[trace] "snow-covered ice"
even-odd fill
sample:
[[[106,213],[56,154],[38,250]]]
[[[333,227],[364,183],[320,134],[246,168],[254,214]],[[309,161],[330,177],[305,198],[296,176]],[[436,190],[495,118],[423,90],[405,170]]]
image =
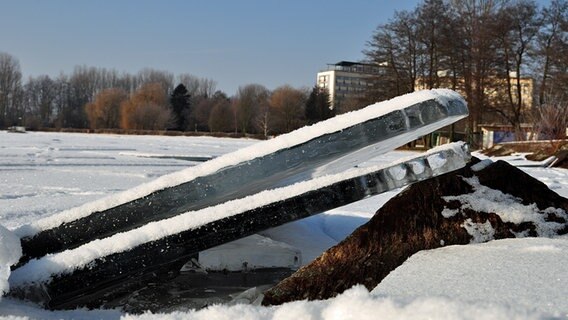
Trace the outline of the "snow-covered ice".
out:
[[[106,197],[151,181],[158,177],[196,165],[198,163],[175,158],[139,158],[123,151],[128,150],[148,154],[163,154],[192,156],[205,154],[215,157],[244,148],[258,142],[257,140],[202,137],[196,140],[183,137],[101,135],[91,135],[68,133],[63,135],[51,133],[31,132],[24,134],[15,134],[0,130],[0,206],[1,210],[0,223],[6,227],[14,229],[24,224]]]
[[[533,319],[568,318],[567,291],[567,237],[551,239],[517,239],[493,241],[483,244],[447,247],[418,253],[396,270],[371,293],[361,287],[354,288],[334,299],[313,302],[301,301],[269,308],[250,305],[212,306],[203,310],[162,314],[127,315],[113,310],[46,311],[34,305],[4,297],[0,302],[0,317],[16,319],[116,319],[123,317],[130,319],[245,319],[373,319],[378,318],[403,319]],[[0,223],[13,231],[23,224],[128,189],[196,163],[180,159],[179,155],[216,157],[258,142],[252,140],[185,137],[124,136],[44,133],[10,134],[0,130]],[[352,232],[358,226],[366,222],[381,205],[397,194],[397,190],[264,232],[262,235],[300,249],[304,265]],[[568,170],[522,167],[526,172],[538,178],[561,195],[568,196]],[[372,160],[376,164],[386,164],[415,153],[394,151]],[[140,157],[136,154],[171,154],[178,157]]]

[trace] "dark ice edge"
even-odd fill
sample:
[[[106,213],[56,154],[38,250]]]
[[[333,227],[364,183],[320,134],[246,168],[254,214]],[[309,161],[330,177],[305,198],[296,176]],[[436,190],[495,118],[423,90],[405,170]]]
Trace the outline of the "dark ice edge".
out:
[[[35,301],[51,309],[73,309],[79,307],[100,307],[107,301],[146,286],[149,282],[164,281],[177,275],[182,266],[200,251],[260,232],[264,230],[358,201],[367,197],[456,170],[465,166],[471,157],[465,143],[459,153],[451,148],[427,154],[366,174],[345,180],[283,200],[208,223],[201,226],[137,246],[127,251],[113,254],[96,259],[87,265],[65,274],[54,275],[42,282],[11,284],[11,295]],[[405,170],[407,175],[398,178],[391,172]],[[418,172],[412,171],[421,165],[424,171]],[[445,159],[444,163],[438,167],[439,159]]]
[[[155,191],[146,196],[106,210],[95,212],[87,216],[38,233],[31,237],[23,237],[21,241],[23,254],[17,267],[32,259],[74,248],[99,238],[104,238],[116,233],[134,229],[150,222],[168,218],[185,212],[197,210],[254,194],[261,191],[289,185],[298,181],[312,179],[314,171],[337,159],[354,154],[365,148],[382,148],[378,154],[388,151],[413,140],[424,134],[413,133],[421,128],[440,124],[432,130],[442,127],[467,116],[468,110],[462,99],[453,97],[447,100],[447,106],[441,103],[435,98],[429,99],[332,133],[323,135],[289,148],[222,169],[212,174],[194,179],[175,186]],[[408,135],[406,140],[401,140],[400,135]]]

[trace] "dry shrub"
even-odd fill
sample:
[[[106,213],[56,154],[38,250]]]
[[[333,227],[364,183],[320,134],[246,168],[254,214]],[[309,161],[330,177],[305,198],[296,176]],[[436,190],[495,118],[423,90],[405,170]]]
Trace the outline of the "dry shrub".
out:
[[[549,141],[549,149],[546,153],[553,154],[559,150],[567,143],[566,138],[566,131],[568,127],[568,103],[557,100],[551,100],[551,101],[541,106],[536,108],[534,125],[535,127],[535,131],[538,135],[539,139]]]
[[[173,114],[168,106],[167,95],[161,85],[157,83],[150,83],[143,86],[126,101],[121,104],[121,128],[126,129],[151,130],[161,130],[165,129],[173,123]]]
[[[121,105],[127,98],[127,94],[123,89],[110,88],[102,91],[98,94],[93,102],[86,105],[85,110],[89,123],[90,129],[109,128],[118,128],[120,124],[120,109]]]

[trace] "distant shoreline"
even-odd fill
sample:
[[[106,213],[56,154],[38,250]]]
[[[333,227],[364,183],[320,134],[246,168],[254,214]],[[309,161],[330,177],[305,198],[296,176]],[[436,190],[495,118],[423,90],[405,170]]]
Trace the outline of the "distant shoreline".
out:
[[[262,140],[268,139],[261,134],[247,134],[231,132],[218,132],[186,131],[164,130],[149,130],[127,129],[96,129],[74,128],[42,128],[34,129],[26,128],[26,131],[31,132],[50,132],[73,133],[102,134],[134,135],[145,135],[168,136],[205,136],[227,138],[246,138]],[[271,139],[271,136],[267,137]]]

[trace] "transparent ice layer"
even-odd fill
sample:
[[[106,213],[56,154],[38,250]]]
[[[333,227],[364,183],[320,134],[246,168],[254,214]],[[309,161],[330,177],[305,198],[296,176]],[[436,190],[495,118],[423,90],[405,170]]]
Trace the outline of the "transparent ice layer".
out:
[[[197,252],[276,226],[354,202],[379,193],[456,170],[466,165],[470,157],[465,143],[455,143],[432,150],[417,157],[404,160],[386,167],[353,168],[339,174],[335,174],[264,192],[226,204],[186,213],[174,218],[162,221],[150,227],[143,227],[91,243],[75,249],[34,260],[13,271],[10,283],[14,294],[30,299],[36,299],[52,308],[98,307],[111,298],[145,285],[148,280],[161,282],[176,273],[185,262],[196,256]],[[213,217],[192,225],[192,218]],[[146,241],[157,229],[163,232],[150,241]]]
[[[266,190],[288,186],[298,182],[342,172],[378,155],[391,150],[467,116],[468,110],[462,98],[454,92],[447,90],[435,90],[431,92],[419,92],[394,99],[385,104],[385,112],[380,112],[381,104],[368,107],[380,110],[371,112],[365,109],[323,122],[311,127],[310,140],[304,140],[295,132],[281,136],[262,145],[267,147],[279,143],[288,146],[273,152],[231,165],[173,186],[157,190],[131,201],[103,210],[88,213],[77,219],[72,219],[52,228],[46,228],[33,235],[22,238],[23,257],[21,263],[33,258],[77,247],[92,240],[107,237],[118,232],[128,231],[151,222],[169,218],[185,212],[198,210],[255,194]],[[333,127],[335,131],[329,132],[327,127]],[[357,119],[357,123],[353,124],[353,118]]]

